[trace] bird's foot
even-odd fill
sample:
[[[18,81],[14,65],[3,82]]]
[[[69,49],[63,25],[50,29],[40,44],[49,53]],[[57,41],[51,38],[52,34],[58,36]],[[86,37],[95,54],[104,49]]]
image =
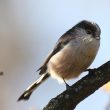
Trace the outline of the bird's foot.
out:
[[[70,87],[68,83],[67,85],[67,82],[63,79],[64,82],[66,86],[66,90],[71,88],[71,85]]]
[[[88,68],[90,69],[86,69],[85,72],[88,71],[90,73],[88,74],[95,75],[93,74],[96,70],[96,68],[92,69]]]

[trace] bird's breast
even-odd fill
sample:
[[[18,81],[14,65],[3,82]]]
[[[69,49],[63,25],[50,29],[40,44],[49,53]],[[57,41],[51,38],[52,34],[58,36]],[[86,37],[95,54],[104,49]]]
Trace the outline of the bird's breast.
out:
[[[70,43],[69,43],[61,50],[53,56],[51,58],[48,64],[48,71],[51,75],[52,77],[61,81],[63,79],[70,79],[77,76],[87,68],[88,68],[94,59],[98,50],[99,46],[99,45],[98,41],[97,41],[93,39],[91,39],[95,41],[92,41],[88,42],[84,39],[79,39],[77,40],[78,39],[70,41]]]

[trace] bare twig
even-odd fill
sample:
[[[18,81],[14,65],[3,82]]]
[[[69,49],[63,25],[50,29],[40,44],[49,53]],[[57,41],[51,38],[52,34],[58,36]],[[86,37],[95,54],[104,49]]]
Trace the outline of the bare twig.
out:
[[[89,74],[87,75],[83,78],[71,86],[71,88],[65,91],[59,95],[55,98],[51,99],[47,106],[43,108],[45,109],[42,110],[71,110],[75,109],[76,105],[86,98],[87,97],[93,93],[99,88],[105,84],[109,81],[110,81],[110,61],[108,61],[108,62],[104,64],[98,68],[97,69],[93,69],[89,70]]]
[[[2,72],[0,72],[0,76],[1,76],[5,73]]]

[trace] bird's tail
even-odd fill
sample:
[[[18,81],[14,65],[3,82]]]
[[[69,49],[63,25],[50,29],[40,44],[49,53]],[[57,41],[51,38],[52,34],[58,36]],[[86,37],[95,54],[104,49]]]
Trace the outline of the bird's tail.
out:
[[[37,80],[25,90],[25,92],[19,97],[18,101],[23,100],[28,100],[30,97],[33,91],[43,82],[50,76],[49,74],[45,73],[46,74],[42,74],[38,80]]]

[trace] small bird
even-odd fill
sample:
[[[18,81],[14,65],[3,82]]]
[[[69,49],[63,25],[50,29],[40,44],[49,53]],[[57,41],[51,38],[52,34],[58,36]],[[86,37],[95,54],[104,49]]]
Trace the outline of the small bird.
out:
[[[55,79],[56,79],[60,82],[65,82],[66,86],[67,85],[66,80],[67,80],[78,77],[78,76],[88,68],[93,61],[99,49],[100,45],[100,37],[101,31],[99,26],[95,23],[90,21],[84,20],[74,26],[61,36],[56,44],[56,45],[43,64],[38,70],[40,75],[41,75],[39,79],[38,79],[31,85],[27,88],[23,94],[19,97],[18,101],[23,100],[28,100],[35,89],[48,78],[51,76]]]

